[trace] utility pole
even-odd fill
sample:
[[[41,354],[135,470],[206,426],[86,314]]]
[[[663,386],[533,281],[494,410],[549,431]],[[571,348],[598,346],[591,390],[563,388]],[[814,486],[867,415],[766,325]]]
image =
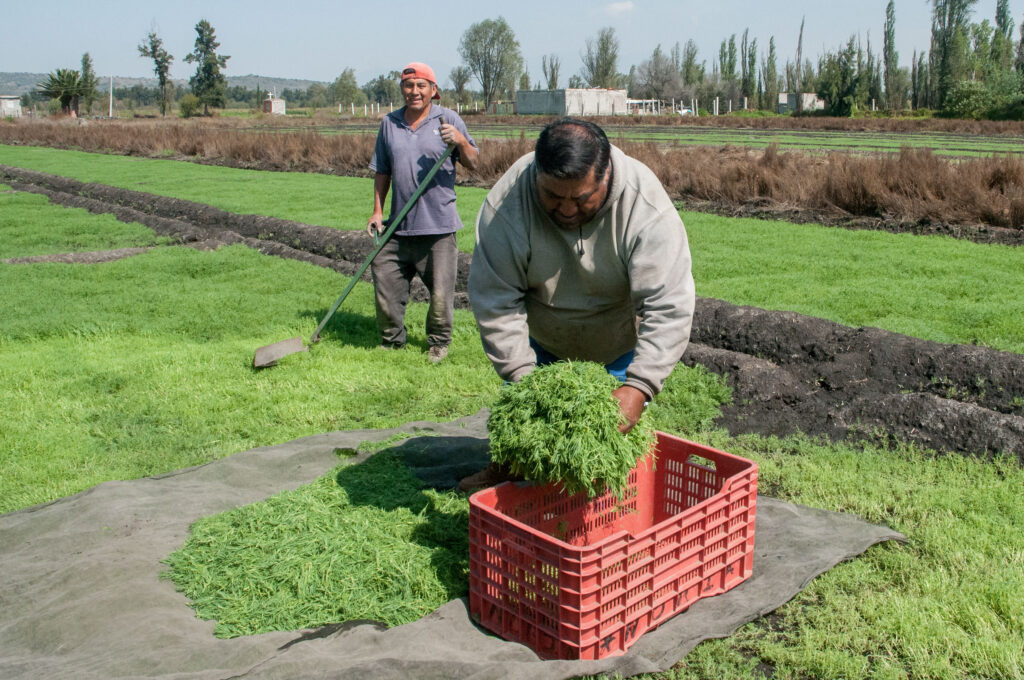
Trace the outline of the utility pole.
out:
[[[110,77],[109,94],[109,106],[108,117],[113,119],[113,111],[112,88],[112,76]]]

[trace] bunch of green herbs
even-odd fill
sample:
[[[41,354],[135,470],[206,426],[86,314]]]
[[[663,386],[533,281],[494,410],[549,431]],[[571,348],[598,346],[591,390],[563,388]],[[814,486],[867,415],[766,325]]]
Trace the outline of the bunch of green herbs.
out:
[[[621,420],[619,404],[611,392],[622,384],[597,363],[563,361],[536,368],[519,382],[504,387],[491,411],[488,421],[492,461],[507,465],[513,472],[539,484],[558,483],[570,494],[585,492],[591,497],[610,491],[621,497],[626,487],[628,472],[652,449],[655,439],[653,428],[644,416],[626,436],[618,430]]]

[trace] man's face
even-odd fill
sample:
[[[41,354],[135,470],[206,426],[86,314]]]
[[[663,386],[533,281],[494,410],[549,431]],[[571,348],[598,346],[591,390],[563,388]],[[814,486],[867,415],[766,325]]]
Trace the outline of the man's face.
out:
[[[425,79],[419,78],[409,78],[401,82],[401,89],[404,99],[406,107],[415,112],[421,112],[430,106],[431,99],[436,91],[436,85]]]
[[[586,177],[579,179],[559,179],[538,171],[536,183],[539,197],[542,208],[555,223],[565,229],[575,229],[589,222],[603,205],[608,192],[609,171],[605,172],[601,178],[596,178],[593,167]]]

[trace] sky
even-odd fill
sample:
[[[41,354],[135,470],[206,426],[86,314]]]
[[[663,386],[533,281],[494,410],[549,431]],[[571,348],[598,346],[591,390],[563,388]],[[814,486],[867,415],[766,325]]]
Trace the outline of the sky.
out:
[[[886,0],[758,0],[616,0],[611,2],[518,0],[506,3],[392,0],[388,3],[312,0],[295,3],[278,0],[178,0],[156,3],[123,0],[84,1],[10,0],[0,12],[0,72],[48,73],[58,68],[79,68],[83,52],[90,53],[97,76],[153,77],[153,61],[139,56],[137,46],[154,30],[174,57],[170,76],[187,80],[196,70],[183,59],[194,47],[196,23],[205,18],[214,27],[222,55],[230,55],[225,74],[332,81],[346,68],[353,68],[360,85],[416,60],[432,65],[442,87],[450,86],[449,72],[461,63],[457,48],[462,34],[474,23],[503,16],[516,35],[532,82],[542,78],[541,56],[556,55],[560,61],[560,86],[564,88],[570,75],[579,73],[587,40],[595,38],[602,27],[612,26],[619,41],[619,71],[624,72],[648,59],[659,43],[667,54],[674,44],[694,39],[710,73],[722,40],[736,33],[737,45],[745,28],[764,52],[772,35],[775,39],[779,69],[795,56],[801,18],[805,19],[803,56],[814,60],[826,51],[834,51],[853,34],[870,41],[875,54],[881,54]],[[896,0],[895,36],[901,66],[909,66],[913,52],[929,48],[931,0]],[[972,21],[994,20],[996,0],[977,0]],[[1017,28],[1023,20],[1024,0],[1009,4]]]

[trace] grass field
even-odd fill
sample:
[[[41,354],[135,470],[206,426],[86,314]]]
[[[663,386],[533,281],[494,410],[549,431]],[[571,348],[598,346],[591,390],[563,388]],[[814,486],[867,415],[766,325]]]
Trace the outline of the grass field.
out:
[[[939,342],[979,344],[1024,354],[1024,297],[1005,294],[1024,285],[1024,249],[978,244],[941,237],[921,237],[746,219],[733,219],[685,211],[683,217],[690,239],[698,294],[770,309],[785,309],[854,326],[874,326]],[[368,216],[366,205],[373,189],[369,179],[243,170],[170,161],[0,145],[0,163],[131,189],[211,204],[224,210],[272,216],[336,228],[362,229]],[[481,188],[458,187],[458,210],[465,226],[458,238],[461,251],[472,252],[474,219],[487,192]]]
[[[129,259],[94,265],[0,265],[0,401],[8,406],[0,432],[0,512],[77,492],[106,479],[130,479],[213,460],[243,449],[330,430],[394,426],[410,420],[446,420],[475,412],[493,401],[501,385],[483,354],[470,313],[458,311],[451,359],[438,366],[426,361],[422,304],[410,308],[411,347],[402,353],[378,350],[370,286],[359,283],[312,353],[289,357],[273,371],[255,372],[249,367],[255,347],[296,335],[308,336],[346,279],[333,272],[231,246],[212,253],[165,246]],[[795,600],[726,639],[703,643],[676,668],[653,678],[760,678],[768,667],[776,678],[1024,678],[1024,507],[1020,502],[1024,473],[1017,462],[934,455],[911,447],[837,445],[805,438],[728,437],[698,416],[720,395],[721,383],[699,370],[677,368],[668,390],[651,407],[655,425],[758,461],[762,489],[780,498],[863,517],[906,533],[908,545],[884,544],[814,580]],[[699,294],[831,317],[849,323],[878,318],[928,336],[945,334],[1021,351],[1020,308],[1013,306],[1024,268],[1015,250],[940,240],[684,215],[692,241]],[[338,206],[332,227],[362,214],[368,181],[236,171],[189,164],[2,147],[0,162],[114,184],[148,182],[149,189],[255,213],[272,204],[266,187],[306,197],[268,214],[320,223],[305,216],[331,214],[319,204],[353,205],[351,218]],[[0,188],[0,239],[6,256],[154,242],[140,225],[126,225]],[[351,493],[353,482],[328,477],[273,505],[245,512],[294,512],[294,504]],[[457,594],[462,580],[446,574],[420,609]],[[461,498],[451,498],[452,531],[460,534]],[[382,515],[377,523],[409,519]],[[458,575],[464,562],[446,567]],[[472,204],[472,190],[459,197]]]

